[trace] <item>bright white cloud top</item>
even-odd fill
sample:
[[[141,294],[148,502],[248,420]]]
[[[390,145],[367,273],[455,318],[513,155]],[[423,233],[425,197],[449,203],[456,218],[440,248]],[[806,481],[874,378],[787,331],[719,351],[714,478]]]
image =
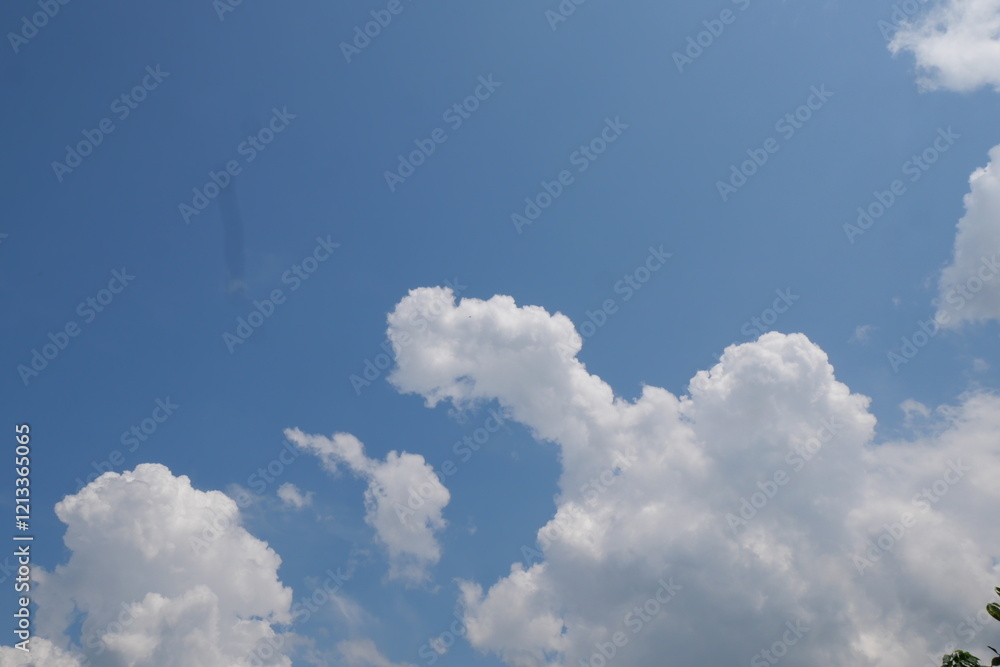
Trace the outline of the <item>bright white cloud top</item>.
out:
[[[219,491],[205,492],[193,489],[187,476],[175,476],[160,464],[144,464],[129,472],[106,474],[56,505],[56,514],[66,525],[65,545],[72,552],[68,562],[49,572],[36,568],[37,633],[52,642],[34,643],[32,656],[37,662],[10,662],[23,659],[24,652],[0,647],[0,664],[34,664],[40,667],[75,665],[74,659],[58,650],[71,648],[66,633],[79,615],[83,615],[80,646],[73,646],[73,653],[82,653],[96,666],[214,667],[246,664],[261,645],[283,643],[272,624],[290,624],[292,591],[281,584],[276,573],[282,560],[267,544],[249,534],[240,524],[237,503]],[[257,664],[287,667],[291,660],[266,650]]]
[[[990,150],[990,161],[986,167],[976,170],[970,177],[971,190],[964,198],[966,213],[958,223],[952,262],[944,269],[939,282],[939,290],[937,320],[943,326],[957,328],[966,323],[1000,319],[1000,215],[1000,145]]]
[[[946,0],[915,21],[906,25],[897,32],[890,43],[890,50],[895,54],[906,50],[914,55],[919,72],[919,83],[925,90],[944,89],[967,92],[986,85],[1000,90],[1000,0]]]
[[[401,392],[421,394],[430,406],[446,400],[460,406],[494,400],[537,436],[560,445],[563,470],[558,484],[556,516],[538,532],[540,553],[525,549],[508,576],[485,589],[477,582],[462,582],[460,600],[471,644],[516,666],[601,664],[611,652],[622,665],[701,663],[709,652],[718,664],[768,664],[766,655],[794,654],[794,664],[819,667],[831,664],[909,666],[924,658],[947,633],[939,626],[989,589],[1000,573],[1000,536],[990,530],[1000,498],[999,398],[974,394],[944,414],[935,433],[912,442],[872,445],[875,418],[868,411],[869,400],[837,381],[825,353],[803,335],[765,334],[759,341],[727,348],[718,365],[695,376],[685,397],[647,385],[636,402],[625,401],[574,357],[583,342],[568,318],[533,306],[518,307],[510,296],[456,301],[447,287],[412,290],[388,318],[398,366],[389,379]],[[408,325],[423,318],[426,327]]]
[[[450,500],[450,494],[421,455],[391,451],[383,462],[365,456],[363,444],[354,436],[346,433],[338,433],[330,437],[306,434],[298,429],[286,429],[285,436],[296,446],[319,457],[325,469],[335,474],[340,464],[346,465],[354,474],[368,482],[364,500],[366,512],[364,520],[376,530],[376,539],[388,549],[390,568],[389,577],[410,584],[419,584],[429,579],[428,568],[440,561],[441,548],[435,535],[447,526],[441,512]]]

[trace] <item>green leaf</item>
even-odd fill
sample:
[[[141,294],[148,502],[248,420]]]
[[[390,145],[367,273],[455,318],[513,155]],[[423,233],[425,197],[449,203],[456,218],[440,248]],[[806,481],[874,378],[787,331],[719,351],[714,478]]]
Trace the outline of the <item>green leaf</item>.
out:
[[[980,667],[980,663],[977,657],[967,652],[959,650],[951,654],[944,656],[942,663],[942,667]]]
[[[989,603],[986,607],[986,609],[991,616],[996,620],[1000,621],[1000,604],[996,603]]]

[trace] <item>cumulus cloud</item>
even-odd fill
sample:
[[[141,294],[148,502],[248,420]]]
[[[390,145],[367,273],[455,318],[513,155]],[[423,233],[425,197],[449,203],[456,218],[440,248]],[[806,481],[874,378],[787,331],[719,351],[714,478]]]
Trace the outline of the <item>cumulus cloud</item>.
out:
[[[940,276],[936,319],[940,325],[957,329],[966,323],[1000,319],[1000,216],[1000,145],[990,150],[990,161],[986,167],[976,170],[970,177],[971,190],[964,198],[965,214],[958,224],[952,260]]]
[[[575,357],[583,342],[567,317],[530,306],[520,307],[508,296],[460,301],[445,287],[412,290],[389,317],[389,332],[398,363],[389,380],[402,392],[420,394],[430,407],[444,401],[460,406],[494,400],[538,438],[559,444],[563,469],[555,489],[557,510],[506,576],[491,585],[461,581],[459,603],[472,645],[518,667],[601,664],[612,651],[618,665],[702,663],[745,664],[772,650],[803,666],[909,667],[957,638],[954,629],[1000,577],[1000,537],[991,528],[998,503],[1000,398],[987,394],[967,395],[916,441],[873,444],[875,423],[868,400],[837,381],[826,354],[802,334],[767,333],[755,342],[728,347],[716,366],[693,377],[685,396],[647,385],[636,401],[625,401]],[[426,326],[409,326],[423,317]]]
[[[312,504],[313,496],[313,492],[303,494],[297,486],[291,483],[283,483],[278,489],[277,494],[285,506],[297,509],[301,509]]]
[[[945,0],[916,20],[903,24],[891,41],[889,47],[894,54],[904,51],[914,54],[919,72],[919,82],[923,88],[931,90],[941,88],[964,92],[988,85],[1000,91],[1000,0]]]
[[[418,584],[429,580],[429,568],[438,562],[442,554],[436,535],[448,525],[441,514],[450,499],[450,494],[421,455],[391,451],[382,462],[366,456],[363,444],[352,434],[338,433],[330,437],[306,434],[297,428],[284,431],[287,439],[300,448],[317,456],[326,470],[335,474],[341,465],[346,465],[351,472],[369,483],[365,494],[366,522],[375,529],[377,539],[388,551],[390,567],[389,577],[411,584]]]
[[[47,640],[40,637],[34,637],[29,641],[30,652],[10,647],[0,646],[0,664],[4,667],[82,667],[80,660],[75,656],[64,651]]]
[[[106,474],[56,505],[56,514],[67,527],[64,542],[71,556],[51,573],[37,567],[34,572],[38,635],[50,641],[36,640],[32,656],[36,667],[60,667],[76,665],[65,651],[86,657],[87,664],[105,667],[210,667],[243,665],[263,641],[280,646],[284,639],[272,625],[290,623],[291,590],[283,586],[276,575],[282,559],[266,544],[242,528],[236,503],[219,491],[196,491],[185,476],[175,477],[165,466],[145,463],[128,472]],[[291,664],[288,658],[269,650],[259,664],[287,667]],[[79,645],[72,645],[66,633],[82,616]],[[1,662],[13,655],[8,648]]]

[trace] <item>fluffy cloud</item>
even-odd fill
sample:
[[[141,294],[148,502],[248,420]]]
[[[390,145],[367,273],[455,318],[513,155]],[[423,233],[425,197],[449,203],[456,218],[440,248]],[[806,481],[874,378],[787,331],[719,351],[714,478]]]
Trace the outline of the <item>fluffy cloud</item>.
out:
[[[966,213],[958,224],[952,261],[943,271],[939,284],[937,321],[943,326],[956,328],[965,323],[991,319],[1000,320],[1000,207],[1000,145],[990,150],[990,162],[986,167],[976,170],[970,177],[971,190],[964,198]]]
[[[985,85],[1000,90],[1000,0],[946,0],[917,20],[902,26],[890,43],[890,50],[895,54],[906,50],[914,55],[920,74],[920,84],[926,89],[944,88],[959,91],[970,91]]]
[[[336,473],[340,464],[346,465],[355,475],[369,482],[365,495],[366,522],[376,530],[376,537],[388,550],[390,566],[389,577],[414,585],[429,579],[428,569],[439,561],[442,551],[435,535],[448,525],[441,515],[450,498],[450,494],[421,455],[391,451],[383,462],[366,457],[363,444],[354,436],[346,433],[337,433],[330,437],[306,434],[298,429],[286,429],[285,436],[296,446],[317,456],[328,471]]]
[[[957,407],[940,411],[932,430],[910,442],[873,444],[875,420],[868,410],[869,400],[837,381],[826,354],[802,334],[767,333],[756,342],[728,347],[715,368],[697,373],[683,397],[648,385],[634,403],[621,399],[575,357],[583,342],[568,318],[536,307],[518,307],[509,296],[456,301],[448,288],[414,289],[388,318],[398,366],[389,379],[400,391],[422,395],[431,407],[444,400],[462,406],[494,400],[538,437],[559,444],[563,469],[558,483],[556,516],[538,531],[538,552],[528,547],[507,576],[485,589],[477,582],[460,582],[460,605],[472,645],[517,666],[603,664],[610,653],[621,666],[670,663],[770,664],[763,650],[806,667],[833,665],[908,667],[960,639],[957,626],[1000,578],[1000,538],[992,528],[1000,496],[1000,452],[994,435],[1000,428],[1000,398],[984,394],[965,397]]]
[[[129,472],[106,474],[56,505],[56,514],[67,526],[64,545],[72,552],[67,563],[50,572],[36,567],[37,633],[53,643],[37,640],[33,654],[36,667],[61,667],[75,664],[63,649],[85,656],[91,665],[106,667],[210,667],[247,665],[253,651],[263,643],[281,644],[283,639],[271,625],[290,623],[291,590],[282,586],[276,574],[281,561],[275,552],[240,526],[237,504],[219,491],[196,491],[185,476],[176,477],[163,465],[144,464]],[[82,616],[79,646],[71,646],[65,632]],[[288,658],[270,652],[258,664],[288,667]]]
[[[297,486],[291,483],[284,483],[278,489],[277,494],[285,506],[297,509],[301,509],[312,504],[313,494],[314,493],[310,492],[303,494]]]
[[[30,640],[30,652],[8,647],[0,646],[0,664],[4,667],[82,667],[80,661],[74,656],[64,651],[47,640],[40,637],[35,637]]]

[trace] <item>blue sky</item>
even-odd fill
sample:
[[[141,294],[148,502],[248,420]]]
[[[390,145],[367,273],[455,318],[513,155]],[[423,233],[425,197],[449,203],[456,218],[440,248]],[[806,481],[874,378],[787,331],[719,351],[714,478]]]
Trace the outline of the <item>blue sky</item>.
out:
[[[2,290],[5,301],[4,390],[7,423],[31,423],[34,565],[78,583],[89,560],[63,541],[67,526],[52,509],[101,468],[121,474],[145,463],[161,464],[201,492],[251,490],[240,510],[244,530],[282,557],[276,576],[297,601],[311,593],[328,569],[351,571],[338,593],[344,599],[290,625],[272,617],[292,664],[425,665],[420,649],[465,613],[481,632],[434,659],[439,664],[572,664],[614,627],[592,618],[572,629],[576,601],[547,581],[567,639],[521,646],[507,613],[531,618],[529,601],[463,598],[467,581],[488,589],[502,579],[567,497],[574,438],[598,443],[596,434],[544,437],[551,417],[524,417],[539,402],[475,364],[510,346],[573,336],[488,300],[497,295],[568,317],[584,337],[577,359],[627,401],[639,399],[646,384],[683,397],[694,374],[712,367],[728,345],[751,343],[764,331],[805,334],[810,351],[761,351],[763,360],[798,354],[797,369],[825,352],[839,382],[870,399],[854,442],[869,449],[980,452],[982,470],[996,470],[996,450],[971,423],[994,421],[1000,284],[986,280],[983,295],[896,369],[889,355],[943,311],[932,302],[968,276],[971,253],[1000,251],[991,182],[970,196],[970,175],[990,163],[999,106],[994,51],[958,52],[1000,15],[999,3],[969,0],[924,3],[892,47],[878,25],[898,8],[887,2],[583,2],[563,22],[551,23],[559,3],[382,2],[345,5],[243,2],[233,7],[205,0],[177,6],[66,4],[28,39],[10,39],[0,62],[4,90]],[[438,555],[417,554],[417,578],[390,577],[393,559],[377,520],[366,521],[366,481],[393,450],[420,456],[406,472],[455,460],[439,527],[426,529]],[[410,289],[448,286],[460,297],[493,304],[468,313],[474,332],[426,300],[409,304],[432,324],[429,334],[402,322]],[[968,571],[971,611],[1000,551],[983,526],[961,535],[980,570]],[[829,644],[857,641],[856,665],[881,652],[846,626],[821,637],[795,662],[814,665]],[[67,650],[81,640],[80,617],[68,627],[38,599],[38,635]],[[961,600],[928,594],[926,618],[903,617],[909,633],[961,618]],[[355,469],[336,438],[296,449],[284,435],[291,427],[313,435],[354,434],[366,450]],[[733,612],[741,631],[726,659],[748,660],[773,637]],[[60,584],[57,575],[43,599],[88,601],[94,619],[119,604]],[[844,233],[898,179],[905,189],[863,235]],[[452,447],[486,424],[494,408],[505,422],[467,462]],[[18,0],[0,10],[4,33],[18,33],[41,5]],[[567,171],[561,193],[528,225],[512,221],[535,198]],[[349,62],[343,46],[372,15],[392,18]],[[237,175],[198,214],[183,211],[226,165]],[[718,183],[763,150],[768,160],[723,200]],[[401,156],[433,143],[434,151],[401,183],[386,185]],[[432,359],[437,344],[455,359],[479,353],[451,384]],[[383,358],[388,313],[418,341]],[[68,326],[80,329],[46,365],[29,372],[32,357]],[[251,477],[284,451],[297,455],[258,495]],[[687,602],[689,616],[662,620],[664,632],[714,621],[708,610]],[[52,165],[88,136],[101,140],[71,171]],[[793,397],[805,389],[778,372],[755,391]],[[270,313],[244,342],[225,339],[257,308]],[[603,577],[601,571],[558,569],[565,555],[549,552],[548,577]],[[952,21],[942,48],[933,52],[926,15]],[[917,179],[911,162],[941,137],[952,137]],[[695,441],[740,438],[739,423],[697,433]],[[872,609],[909,608],[888,582]],[[166,665],[178,635],[161,632],[162,653],[136,664]],[[121,435],[144,422],[155,430],[129,452]],[[972,508],[997,499],[985,483],[964,490]],[[310,497],[301,509],[276,495],[285,483]],[[678,72],[677,59],[699,35],[707,46]],[[641,666],[657,644],[644,645],[616,660]],[[498,321],[523,334],[500,345],[489,330]],[[812,598],[788,594],[780,626]],[[615,138],[593,159],[579,156],[601,134]],[[870,474],[897,463],[902,477],[923,475],[888,455]],[[779,303],[786,309],[760,330],[751,322]],[[810,117],[791,132],[780,120],[797,111]],[[111,651],[87,656],[94,664],[119,665]],[[387,366],[362,387],[366,361]],[[609,559],[611,572],[631,572],[634,564]],[[783,612],[734,605],[751,617]],[[924,652],[943,652],[944,639],[931,637]],[[457,123],[454,105],[476,107]],[[17,605],[5,582],[4,610]],[[536,367],[511,362],[510,375]]]

